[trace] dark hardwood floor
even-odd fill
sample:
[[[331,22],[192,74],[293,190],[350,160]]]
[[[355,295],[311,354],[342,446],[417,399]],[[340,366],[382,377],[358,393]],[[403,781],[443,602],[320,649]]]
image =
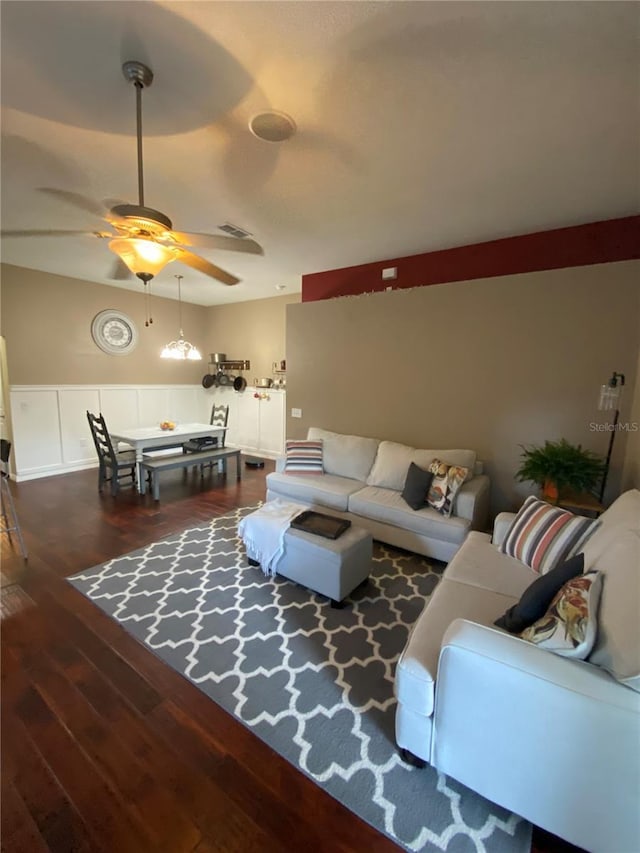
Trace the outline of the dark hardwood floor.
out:
[[[159,504],[128,489],[115,496],[97,494],[97,472],[92,470],[11,485],[29,556],[26,564],[4,534],[2,538],[2,776],[1,847],[8,853],[89,851],[111,853],[250,851],[397,851],[399,847],[348,811],[123,630],[63,580],[67,576],[242,506],[265,498],[264,476],[273,466],[268,460],[264,470],[243,468],[243,481],[212,474],[211,478],[175,471],[163,476]],[[576,850],[537,830],[532,850],[536,853]]]

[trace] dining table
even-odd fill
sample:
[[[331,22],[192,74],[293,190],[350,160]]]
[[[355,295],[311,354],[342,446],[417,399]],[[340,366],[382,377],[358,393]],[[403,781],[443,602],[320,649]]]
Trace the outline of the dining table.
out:
[[[140,464],[143,460],[144,452],[163,448],[180,447],[187,441],[208,436],[219,437],[225,433],[227,428],[201,423],[177,423],[173,429],[163,429],[159,426],[128,428],[113,431],[109,431],[112,441],[125,443],[134,449],[136,456],[136,479],[138,492],[141,488]]]

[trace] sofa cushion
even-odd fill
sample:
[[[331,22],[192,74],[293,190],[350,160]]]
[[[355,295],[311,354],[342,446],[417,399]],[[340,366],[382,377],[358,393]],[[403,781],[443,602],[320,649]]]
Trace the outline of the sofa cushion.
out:
[[[603,528],[614,526],[634,530],[640,534],[640,490],[636,489],[631,489],[619,496],[599,518]]]
[[[519,601],[505,612],[494,624],[510,633],[517,634],[529,627],[544,616],[553,599],[566,582],[583,572],[584,564],[584,555],[580,553],[563,562],[544,575],[538,577],[523,593]]]
[[[538,576],[532,569],[516,559],[503,554],[492,543],[489,535],[478,531],[471,531],[446,570],[446,578],[504,594],[517,601],[525,590]]]
[[[432,473],[423,469],[411,461],[402,493],[402,497],[411,509],[417,510],[425,507],[428,493],[433,477]]]
[[[448,464],[458,465],[469,468],[468,480],[473,474],[476,458],[475,452],[468,450],[428,450],[418,449],[392,441],[381,441],[378,450],[372,470],[366,480],[368,485],[402,491],[411,461],[423,469],[428,470],[433,460],[437,458]]]
[[[621,530],[617,541],[599,554],[591,567],[605,574],[600,608],[598,637],[588,661],[605,669],[618,680],[640,693],[640,620],[638,616],[640,597],[640,533],[633,530]]]
[[[640,490],[634,489],[623,493],[599,518],[600,526],[584,545],[583,551],[585,559],[585,570],[600,566],[596,565],[619,540],[621,535],[625,531],[634,531],[640,535]]]
[[[545,615],[523,631],[520,635],[525,640],[554,653],[566,657],[583,660],[587,658],[594,644],[597,632],[598,610],[602,585],[602,572],[588,572],[566,582],[555,596]]]
[[[544,574],[549,571],[556,565],[581,550],[588,539],[599,526],[599,521],[578,516],[540,500],[534,496],[529,496],[513,520],[500,547],[501,552],[520,560],[540,574]]]
[[[450,580],[445,576],[437,586],[429,601],[428,614],[418,617],[396,667],[395,690],[398,701],[416,713],[427,716],[432,714],[434,706],[434,689],[441,644],[445,632],[453,620],[459,618],[467,619],[490,627],[496,617],[513,603],[514,599],[502,594]]]
[[[389,441],[381,441],[379,445],[373,466],[366,481],[368,485],[391,489],[402,490],[410,465],[413,460],[414,448],[403,444]],[[422,466],[425,470],[428,466]]]
[[[331,432],[320,428],[309,427],[307,438],[313,440],[323,440],[323,448],[324,469],[326,473],[358,480],[365,481],[373,465],[379,443],[377,439],[368,438]]]
[[[287,440],[285,446],[285,453],[286,459],[284,468],[284,472],[290,474],[294,473],[303,474],[323,474],[323,445],[322,441],[297,440]]]
[[[446,517],[450,517],[452,514],[456,495],[469,473],[469,469],[455,465],[449,465],[438,459],[434,459],[429,468],[433,478],[427,497],[428,504]]]
[[[458,518],[445,518],[439,513],[429,507],[415,511],[409,508],[398,491],[367,486],[349,495],[348,507],[350,512],[367,518],[411,531],[420,535],[456,544],[462,543],[470,528],[470,520]]]
[[[271,472],[266,479],[267,489],[281,497],[308,504],[317,504],[341,511],[347,511],[349,494],[362,488],[362,483],[352,479],[325,474],[313,477],[275,472]]]

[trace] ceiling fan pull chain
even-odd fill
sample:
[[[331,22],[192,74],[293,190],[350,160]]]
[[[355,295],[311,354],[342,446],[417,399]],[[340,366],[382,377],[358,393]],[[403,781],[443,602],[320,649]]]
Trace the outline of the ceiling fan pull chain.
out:
[[[143,282],[144,290],[144,296],[145,318],[145,327],[149,327],[149,316],[148,301],[148,297],[147,282]]]
[[[151,305],[151,280],[149,280],[148,285],[148,294],[149,316],[149,325],[153,324],[152,312]]]

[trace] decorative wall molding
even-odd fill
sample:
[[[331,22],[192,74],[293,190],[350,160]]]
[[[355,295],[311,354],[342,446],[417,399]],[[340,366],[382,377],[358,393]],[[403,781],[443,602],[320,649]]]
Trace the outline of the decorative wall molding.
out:
[[[95,467],[98,463],[85,411],[102,412],[110,428],[128,428],[158,423],[163,420],[208,422],[211,408],[211,397],[201,385],[100,385],[28,385],[12,386],[10,390],[13,440],[13,472],[17,482]]]
[[[204,389],[202,385],[166,384],[160,385],[84,384],[80,385],[14,385],[10,390],[13,438],[13,477],[18,482],[97,467],[97,459],[85,411],[102,412],[109,428],[113,430],[158,424],[163,420],[209,423],[213,400],[230,404],[229,430],[227,434],[227,444],[272,458],[284,452],[285,392],[270,388],[266,398],[260,400],[254,397],[256,389],[250,386],[240,393],[227,389]]]

